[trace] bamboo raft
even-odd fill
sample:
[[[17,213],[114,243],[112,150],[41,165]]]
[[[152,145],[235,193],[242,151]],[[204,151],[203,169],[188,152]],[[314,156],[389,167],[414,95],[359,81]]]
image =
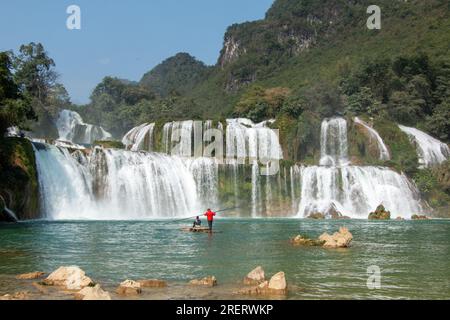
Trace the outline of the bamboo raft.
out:
[[[181,230],[186,232],[201,233],[209,233],[210,231],[208,227],[185,227],[187,228],[182,228]],[[214,231],[213,229],[212,233],[219,233],[218,231]]]

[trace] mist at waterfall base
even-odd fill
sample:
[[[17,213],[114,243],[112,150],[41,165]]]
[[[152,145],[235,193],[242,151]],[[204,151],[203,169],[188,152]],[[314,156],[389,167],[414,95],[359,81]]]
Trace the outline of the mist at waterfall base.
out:
[[[216,228],[222,232],[211,235],[180,232],[185,222],[169,223],[162,221],[82,221],[30,222],[13,225],[2,225],[0,236],[0,295],[29,290],[30,282],[19,288],[22,282],[15,279],[16,275],[36,270],[50,272],[61,266],[78,265],[105,290],[114,293],[119,283],[127,279],[161,279],[169,281],[169,288],[146,290],[134,299],[251,299],[255,297],[232,294],[242,288],[241,281],[245,275],[259,265],[263,267],[268,277],[280,271],[285,271],[289,288],[289,299],[450,299],[449,281],[450,277],[449,250],[450,220],[410,221],[325,220],[263,219],[222,219],[216,222]],[[317,247],[301,248],[289,245],[288,239],[298,234],[306,234],[314,239],[324,232],[333,233],[344,225],[350,229],[354,237],[352,248],[343,250],[328,250]],[[187,287],[188,281],[204,277],[213,274],[218,280],[219,285],[212,290]],[[367,267],[376,265],[380,267],[382,274],[380,290],[367,289]],[[60,299],[68,299],[66,294]]]
[[[209,207],[218,209],[232,207],[240,207],[224,216],[241,217],[306,217],[310,214],[320,212],[327,215],[334,210],[348,217],[365,219],[381,203],[396,217],[409,218],[424,211],[417,188],[407,177],[388,168],[351,165],[348,156],[347,121],[341,117],[323,120],[321,135],[321,160],[318,166],[299,166],[283,167],[274,176],[263,176],[260,158],[283,159],[283,154],[275,131],[269,127],[272,121],[267,121],[257,124],[247,119],[228,119],[224,135],[226,158],[225,164],[220,164],[216,159],[202,156],[207,143],[203,141],[200,146],[200,154],[196,156],[195,137],[203,137],[213,126],[213,121],[192,121],[170,122],[163,126],[162,139],[163,153],[155,153],[155,124],[144,124],[133,129],[125,135],[123,141],[128,150],[103,149],[97,147],[89,152],[78,151],[72,152],[65,148],[42,144],[35,147],[41,194],[43,216],[48,219],[61,220],[115,220],[168,219],[199,214]],[[366,127],[373,138],[377,139],[380,150],[380,159],[391,156],[378,133],[361,120],[355,119],[356,123]],[[214,129],[224,130],[223,124],[219,123],[214,125]],[[239,159],[244,159],[247,164],[241,164]],[[68,113],[69,118],[75,115]]]

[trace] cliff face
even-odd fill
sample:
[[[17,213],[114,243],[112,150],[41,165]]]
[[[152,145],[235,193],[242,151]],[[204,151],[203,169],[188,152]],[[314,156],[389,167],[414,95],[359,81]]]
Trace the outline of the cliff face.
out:
[[[287,59],[298,56],[313,47],[319,39],[325,39],[334,35],[347,18],[348,12],[353,12],[353,1],[340,1],[336,0],[316,1],[302,0],[298,1],[286,0],[277,0],[267,14],[265,19],[258,21],[232,25],[227,31],[224,37],[224,44],[217,65],[228,74],[226,88],[229,92],[237,91],[244,85],[258,80],[261,69],[282,64]]]
[[[19,220],[26,220],[39,218],[39,192],[37,171],[34,153],[31,142],[27,139],[13,138],[8,138],[0,141],[0,195],[4,200],[4,204],[15,213]],[[0,221],[4,219],[4,215],[0,213]]]

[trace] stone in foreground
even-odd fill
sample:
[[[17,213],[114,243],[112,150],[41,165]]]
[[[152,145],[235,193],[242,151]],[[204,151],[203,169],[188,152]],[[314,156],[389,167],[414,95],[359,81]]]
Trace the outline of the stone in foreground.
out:
[[[284,272],[279,272],[272,277],[269,281],[265,281],[258,285],[253,287],[243,289],[238,292],[238,294],[249,295],[286,295],[288,292],[287,284]]]
[[[23,292],[18,292],[12,295],[8,294],[1,296],[0,295],[0,300],[26,300],[30,298],[30,296],[29,292],[25,291]]]
[[[265,281],[265,273],[262,267],[260,266],[258,266],[258,267],[251,271],[244,279],[244,284],[249,285],[258,285],[263,282]]]
[[[21,274],[17,276],[16,275],[16,279],[21,280],[30,280],[37,279],[42,277],[47,273],[43,272],[30,272],[32,273]]]
[[[90,278],[86,276],[83,270],[76,266],[72,266],[68,267],[61,267],[49,275],[43,282],[43,284],[51,286],[60,286],[65,288],[68,290],[80,290],[86,287],[90,286],[94,286],[96,284]]]
[[[152,279],[148,280],[138,280],[138,283],[144,288],[162,288],[167,287],[167,282],[162,280]]]
[[[323,247],[328,248],[345,248],[349,247],[353,239],[353,236],[346,227],[341,227],[338,232],[337,232],[332,235],[327,234],[329,233],[325,233],[319,237],[319,240],[324,242]]]
[[[209,276],[202,279],[195,279],[190,281],[189,284],[199,286],[203,286],[212,287],[217,286],[217,278],[216,280],[215,276]]]
[[[116,291],[118,295],[138,295],[142,293],[141,284],[138,282],[131,280],[126,280],[120,284]]]
[[[111,297],[109,293],[101,289],[100,285],[97,284],[95,287],[87,287],[81,290],[75,294],[75,299],[78,300],[92,300],[96,301],[105,300],[111,300]]]

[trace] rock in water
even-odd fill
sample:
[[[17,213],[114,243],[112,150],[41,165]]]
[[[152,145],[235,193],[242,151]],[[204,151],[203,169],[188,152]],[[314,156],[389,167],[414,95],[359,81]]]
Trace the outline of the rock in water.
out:
[[[284,272],[279,272],[272,277],[269,281],[264,281],[258,285],[250,288],[245,288],[237,292],[238,294],[249,295],[286,295],[288,292],[287,284]]]
[[[287,293],[287,284],[284,272],[279,272],[272,277],[269,282],[268,287],[270,293],[279,294],[283,294],[283,295]]]
[[[324,214],[322,213],[314,213],[310,214],[307,218],[308,219],[320,220],[324,220],[326,218]]]
[[[100,285],[97,284],[95,287],[87,287],[81,290],[75,294],[75,299],[78,300],[97,300],[95,301],[104,300],[111,300],[111,297],[109,293],[101,289]]]
[[[131,280],[126,280],[120,284],[116,291],[118,295],[138,295],[142,293],[141,284],[138,282]]]
[[[341,227],[338,232],[337,232],[332,235],[327,234],[329,233],[325,233],[319,237],[319,240],[324,242],[323,247],[328,248],[345,248],[349,247],[353,239],[352,235],[347,228],[343,227]]]
[[[386,208],[382,205],[379,205],[375,211],[375,212],[370,213],[368,219],[371,220],[390,220],[391,218],[391,213],[385,209]]]
[[[323,241],[319,240],[315,240],[305,237],[301,235],[299,235],[294,238],[293,237],[290,241],[293,245],[300,246],[321,246],[325,243]]]
[[[76,266],[72,266],[70,267],[61,267],[49,275],[43,282],[45,285],[58,286],[64,287],[69,290],[80,290],[86,287],[96,285],[90,278],[86,276],[83,270]]]
[[[16,279],[21,280],[28,280],[37,279],[42,277],[47,273],[43,272],[33,272],[31,273],[22,274],[17,276],[16,275]]]
[[[430,218],[426,216],[422,215],[414,215],[410,218],[413,220],[429,220]]]
[[[209,276],[202,279],[195,279],[190,281],[189,283],[192,285],[203,286],[212,287],[217,286],[217,279],[213,276]]]
[[[148,288],[162,288],[167,287],[167,282],[162,280],[151,279],[149,280],[138,280],[138,283],[140,283],[141,287]]]
[[[25,292],[18,292],[12,295],[8,294],[1,296],[0,295],[0,300],[29,300],[30,298],[30,293],[27,291],[23,291]]]
[[[249,285],[255,285],[265,281],[265,273],[262,267],[260,266],[258,266],[258,267],[251,271],[244,279],[244,284]]]

